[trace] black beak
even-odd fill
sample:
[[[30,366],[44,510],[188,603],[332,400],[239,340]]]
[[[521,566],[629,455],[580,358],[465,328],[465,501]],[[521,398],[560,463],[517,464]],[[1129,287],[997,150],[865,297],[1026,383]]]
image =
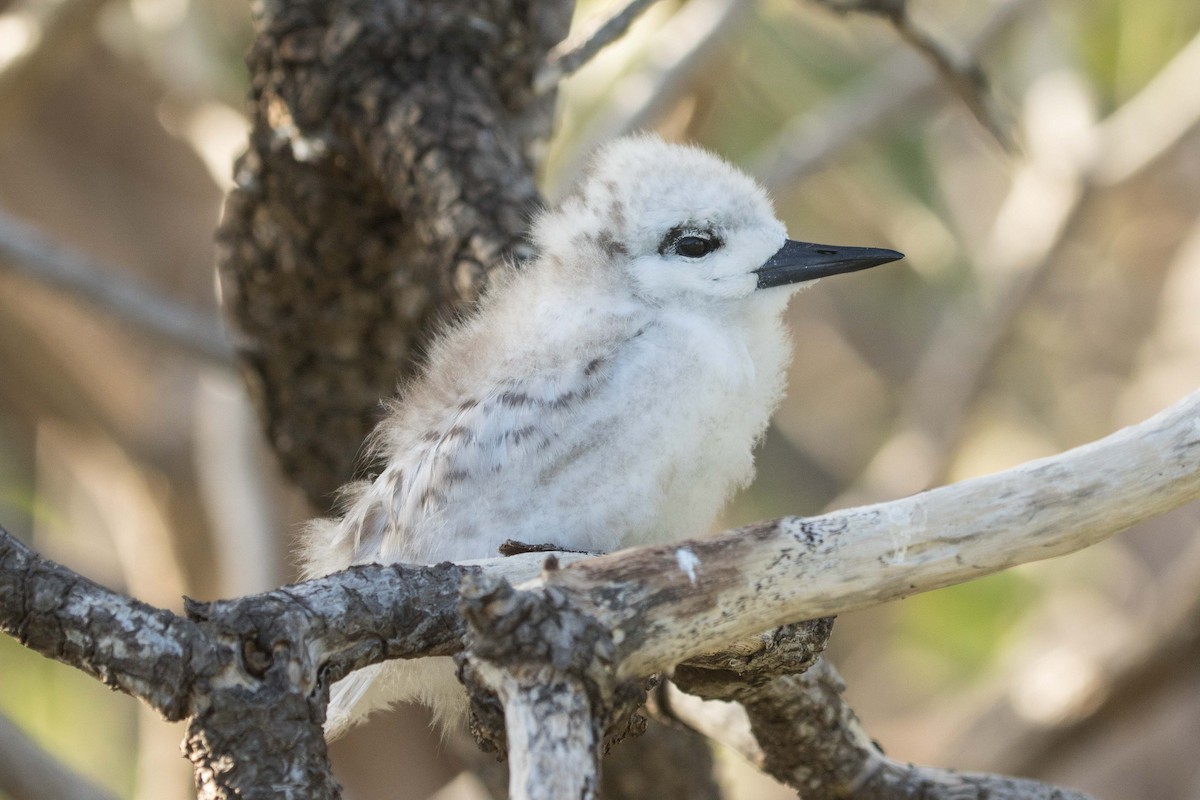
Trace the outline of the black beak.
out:
[[[757,288],[761,289],[802,282],[833,275],[865,269],[904,258],[903,254],[889,249],[832,246],[787,240],[781,249],[756,271],[758,278]]]

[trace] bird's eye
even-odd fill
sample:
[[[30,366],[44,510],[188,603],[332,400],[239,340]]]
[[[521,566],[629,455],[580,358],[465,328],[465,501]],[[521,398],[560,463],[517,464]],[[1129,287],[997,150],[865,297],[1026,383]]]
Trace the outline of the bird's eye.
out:
[[[699,258],[704,256],[716,249],[716,241],[710,238],[693,235],[686,235],[678,239],[675,243],[674,249],[677,254],[689,258]]]
[[[668,232],[660,244],[658,251],[661,255],[671,254],[690,259],[698,259],[720,248],[722,241],[711,230],[677,227]]]

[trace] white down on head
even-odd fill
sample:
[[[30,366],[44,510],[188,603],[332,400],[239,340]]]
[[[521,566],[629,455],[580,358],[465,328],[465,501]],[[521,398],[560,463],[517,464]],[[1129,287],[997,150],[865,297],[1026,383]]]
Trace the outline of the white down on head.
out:
[[[475,312],[442,332],[430,349],[425,369],[401,393],[375,432],[372,454],[383,466],[375,480],[348,487],[343,517],[309,524],[303,554],[306,576],[318,576],[358,563],[427,562],[493,557],[505,539],[602,551],[704,535],[732,492],[752,479],[754,447],[781,397],[790,344],[779,319],[794,286],[759,290],[755,271],[783,245],[787,237],[764,192],[748,177],[707,152],[641,135],[603,147],[582,183],[557,206],[542,213],[532,228],[537,257],[498,276]],[[332,736],[391,701],[416,700],[429,704],[443,724],[461,716],[467,701],[448,658],[382,664],[355,672],[334,686],[326,728]]]

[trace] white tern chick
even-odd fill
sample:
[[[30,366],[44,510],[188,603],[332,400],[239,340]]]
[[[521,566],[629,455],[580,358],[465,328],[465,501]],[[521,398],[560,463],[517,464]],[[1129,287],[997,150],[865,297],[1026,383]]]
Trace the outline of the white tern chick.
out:
[[[310,524],[304,554],[307,577],[318,576],[361,563],[430,563],[492,557],[507,538],[598,552],[704,535],[732,492],[750,482],[754,449],[782,395],[791,346],[780,319],[791,293],[807,280],[898,260],[896,251],[790,242],[766,195],[751,179],[707,152],[643,136],[618,140],[603,148],[577,189],[533,224],[537,258],[496,278],[476,312],[443,332],[430,348],[424,372],[408,386],[375,431],[373,452],[385,465],[375,479],[349,488],[343,517]],[[375,710],[402,699],[424,701],[444,724],[466,711],[466,694],[454,678],[452,662],[443,658],[375,665],[346,677],[332,689],[327,729],[334,736]]]

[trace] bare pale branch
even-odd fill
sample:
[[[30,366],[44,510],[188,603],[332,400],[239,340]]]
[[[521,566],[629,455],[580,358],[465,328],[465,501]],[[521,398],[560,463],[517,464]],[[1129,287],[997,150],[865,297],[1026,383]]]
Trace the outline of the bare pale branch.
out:
[[[827,616],[970,580],[1013,566],[1081,550],[1144,520],[1200,497],[1200,394],[1199,390],[1153,418],[1057,456],[890,502],[843,510],[812,518],[792,517],[751,525],[711,539],[623,551],[545,574],[529,586],[570,588],[617,637],[617,676],[625,678],[653,673],[733,640],[790,621]]]

